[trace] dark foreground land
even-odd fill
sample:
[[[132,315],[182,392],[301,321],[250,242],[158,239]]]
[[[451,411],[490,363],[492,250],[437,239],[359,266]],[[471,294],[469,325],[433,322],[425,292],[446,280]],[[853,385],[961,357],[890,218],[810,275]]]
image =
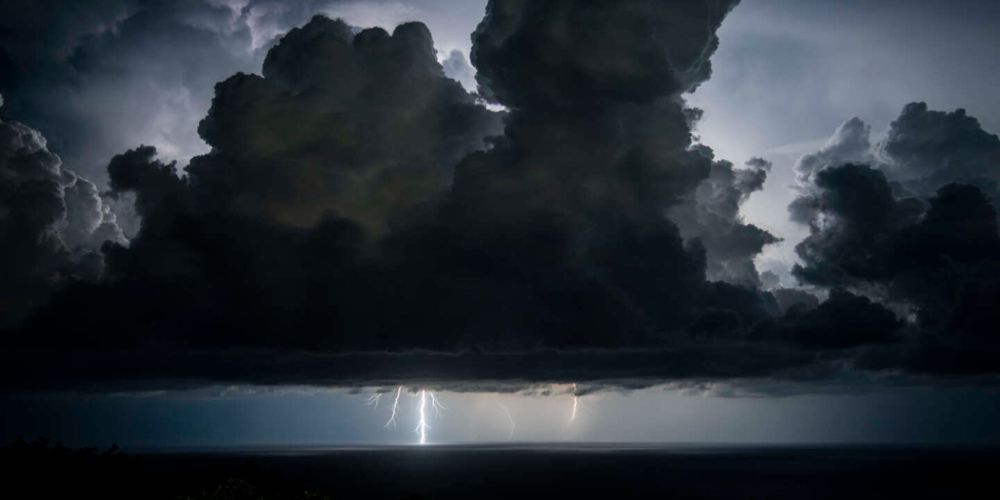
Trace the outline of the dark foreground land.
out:
[[[1000,449],[920,447],[778,447],[754,448],[688,447],[637,447],[606,445],[502,446],[446,446],[318,449],[124,453],[118,450],[71,450],[38,442],[20,443],[2,449],[3,484],[0,497],[14,499],[42,498],[153,499],[305,499],[426,498],[430,499],[527,498],[662,498],[748,499],[756,498],[999,498]]]

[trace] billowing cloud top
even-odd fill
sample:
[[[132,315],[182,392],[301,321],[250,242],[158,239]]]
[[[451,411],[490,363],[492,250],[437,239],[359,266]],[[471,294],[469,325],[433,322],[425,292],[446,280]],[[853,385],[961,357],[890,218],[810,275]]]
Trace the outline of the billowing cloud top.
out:
[[[5,386],[10,388],[143,387],[211,382],[381,384],[403,381],[461,386],[556,381],[640,385],[678,378],[792,377],[823,378],[860,370],[948,371],[948,365],[923,360],[964,356],[996,318],[971,297],[996,289],[996,213],[980,189],[991,176],[961,177],[968,185],[945,185],[930,198],[917,184],[938,182],[932,172],[944,157],[927,151],[976,142],[970,161],[989,161],[991,139],[963,114],[942,119],[961,133],[920,135],[921,124],[941,117],[897,121],[900,132],[872,152],[864,123],[851,122],[820,152],[800,162],[802,197],[793,207],[797,220],[810,224],[812,235],[798,246],[804,264],[795,273],[825,300],[801,290],[763,289],[752,259],[777,237],[740,219],[739,206],[763,185],[771,164],[758,158],[739,168],[695,142],[690,129],[701,113],[684,105],[683,95],[708,78],[717,29],[736,2],[715,0],[596,2],[493,0],[472,38],[480,97],[445,76],[428,29],[420,23],[360,30],[321,16],[285,34],[268,52],[260,75],[239,73],[217,84],[211,108],[197,130],[212,150],[183,167],[161,160],[153,147],[142,146],[113,157],[107,168],[110,192],[75,187],[81,180],[53,180],[39,196],[22,172],[63,178],[37,134],[5,149],[3,204],[4,223],[45,208],[29,228],[0,243],[10,263],[58,229],[62,246],[100,247],[97,272],[65,275],[63,265],[39,264],[51,281],[32,275],[39,293],[7,321]],[[142,227],[131,241],[106,236],[109,200],[132,200]],[[978,348],[978,372],[988,372],[1000,350]],[[893,158],[887,167],[841,164]],[[504,105],[502,113],[485,108],[483,98]],[[885,171],[914,172],[891,183]],[[959,240],[941,237],[958,223]],[[941,305],[956,292],[967,301]]]
[[[62,285],[77,278],[95,278],[100,275],[104,260],[97,250],[105,240],[124,242],[124,237],[107,205],[102,199],[93,183],[64,168],[60,158],[49,150],[46,141],[38,131],[18,122],[0,120],[0,272],[4,277],[0,282],[0,327],[11,327],[46,301],[50,292]]]
[[[623,6],[607,1],[588,2],[583,4],[565,1],[540,2],[520,1],[490,2],[485,18],[473,35],[472,61],[478,70],[477,78],[484,93],[509,106],[562,107],[582,108],[613,102],[649,102],[666,95],[678,95],[695,87],[711,75],[709,58],[718,46],[716,32],[724,17],[739,0],[707,0],[674,2],[636,1]]]
[[[881,349],[866,356],[861,364],[875,369],[901,365],[912,370],[975,373],[996,371],[1000,346],[995,338],[1000,319],[993,304],[1000,300],[1000,234],[998,230],[996,177],[1000,174],[1000,138],[983,130],[963,109],[948,113],[929,110],[924,102],[906,105],[882,142],[870,144],[867,126],[855,117],[843,125],[821,152],[804,157],[799,166],[802,194],[789,208],[794,219],[809,225],[810,235],[795,248],[802,262],[793,271],[804,283],[823,287],[848,287],[889,305],[906,318],[917,342],[906,349]]]

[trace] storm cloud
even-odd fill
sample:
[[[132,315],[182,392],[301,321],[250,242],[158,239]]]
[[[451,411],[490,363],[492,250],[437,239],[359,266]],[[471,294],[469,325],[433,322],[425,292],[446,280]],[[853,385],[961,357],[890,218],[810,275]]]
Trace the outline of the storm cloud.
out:
[[[0,273],[5,277],[0,283],[0,326],[9,327],[23,319],[25,315],[45,302],[49,294],[73,280],[80,279],[97,280],[102,272],[103,256],[97,251],[105,240],[124,242],[124,238],[116,223],[115,217],[93,183],[64,168],[59,156],[49,150],[45,139],[38,131],[18,122],[0,120]]]
[[[930,111],[923,102],[906,105],[898,119],[892,123],[886,139],[864,150],[843,144],[868,144],[868,129],[855,118],[841,128],[823,151],[803,158],[800,167],[803,194],[789,208],[794,219],[809,225],[810,235],[795,248],[802,262],[793,272],[804,283],[819,287],[846,287],[889,304],[908,317],[917,338],[902,354],[880,351],[879,363],[891,363],[886,359],[901,355],[909,368],[933,371],[994,371],[1000,353],[995,336],[998,317],[990,305],[1000,299],[997,277],[1000,263],[1000,234],[998,230],[994,178],[1000,170],[997,137],[982,130],[976,120],[961,110],[949,113]],[[841,151],[848,151],[852,159],[868,158],[869,164],[839,164]]]
[[[238,72],[258,72],[268,50],[282,34],[309,21],[316,13],[332,13],[394,25],[410,16],[444,9],[433,0],[422,2],[419,9],[408,9],[381,19],[369,13],[399,4],[388,0],[105,0],[84,3],[72,0],[9,0],[0,5],[0,90],[7,98],[7,114],[43,132],[56,152],[77,172],[104,188],[108,180],[105,168],[110,157],[140,144],[153,145],[163,157],[183,163],[211,149],[197,133],[197,124],[210,107],[214,84]],[[454,46],[458,35],[449,32],[449,48],[467,48]],[[469,8],[452,6],[452,10],[464,11]],[[436,25],[448,25],[447,16]]]
[[[910,353],[936,352],[930,339],[957,339],[954,350],[976,345],[997,320],[978,297],[996,291],[997,214],[982,190],[991,176],[971,177],[972,167],[950,167],[949,184],[936,187],[935,165],[990,160],[992,139],[964,114],[899,119],[899,133],[873,148],[863,122],[849,121],[822,151],[799,162],[801,198],[792,206],[795,219],[811,227],[794,274],[825,300],[802,290],[763,287],[753,259],[780,238],[741,219],[740,206],[762,187],[772,164],[757,157],[739,168],[696,140],[691,131],[701,114],[683,99],[710,77],[717,30],[737,0],[635,1],[493,0],[472,37],[477,95],[447,75],[471,77],[459,53],[439,63],[430,29],[415,21],[392,29],[359,28],[319,15],[267,45],[260,74],[236,73],[215,84],[210,108],[196,130],[211,150],[182,165],[148,144],[115,155],[107,165],[108,192],[78,178],[52,181],[52,196],[26,207],[49,210],[10,246],[37,245],[58,226],[58,246],[31,258],[67,254],[70,246],[85,248],[102,263],[98,272],[43,287],[4,337],[7,389],[178,386],[217,382],[354,385],[414,382],[460,386],[584,381],[634,387],[671,379],[765,377],[823,380],[852,369],[920,369]],[[129,241],[113,230],[108,200],[131,205],[142,225]],[[966,157],[934,152],[969,143],[976,145]],[[63,178],[46,151],[37,170]],[[918,134],[920,127],[960,129],[952,135]],[[11,157],[45,149],[13,148]]]

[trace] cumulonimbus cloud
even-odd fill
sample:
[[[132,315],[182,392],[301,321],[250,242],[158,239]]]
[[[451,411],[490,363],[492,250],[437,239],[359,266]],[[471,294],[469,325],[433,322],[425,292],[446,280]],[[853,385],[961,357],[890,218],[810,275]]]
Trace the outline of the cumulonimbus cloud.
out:
[[[819,155],[807,156],[799,163],[802,194],[790,207],[794,219],[809,224],[811,234],[795,248],[802,262],[793,272],[805,283],[822,287],[846,287],[888,304],[907,317],[911,341],[902,347],[880,348],[867,355],[862,366],[882,368],[896,366],[919,371],[962,373],[993,372],[1000,357],[1000,347],[995,334],[1000,317],[991,305],[1000,299],[1000,237],[996,207],[996,179],[1000,172],[1000,138],[983,130],[963,109],[948,113],[929,110],[924,102],[906,105],[883,141],[869,146],[868,128],[856,118],[846,123]],[[848,151],[851,158],[840,158],[838,151]],[[867,159],[867,164],[843,162]]]
[[[140,387],[227,382],[365,385],[411,381],[460,385],[583,381],[634,386],[675,379],[769,377],[816,380],[852,370],[931,370],[913,355],[944,352],[928,339],[973,338],[990,313],[970,301],[960,304],[969,325],[932,323],[926,311],[935,298],[919,277],[926,268],[950,277],[956,258],[983,279],[996,276],[991,253],[969,254],[996,238],[995,214],[976,187],[945,187],[925,203],[904,198],[878,166],[841,165],[840,152],[870,149],[863,123],[842,130],[851,148],[834,141],[810,162],[794,210],[814,231],[800,247],[799,279],[829,294],[822,302],[802,290],[763,289],[752,259],[777,237],[742,221],[738,207],[764,183],[770,164],[757,158],[740,169],[694,141],[690,130],[700,113],[686,106],[682,97],[710,77],[717,30],[736,0],[644,1],[493,0],[472,38],[479,96],[446,77],[425,25],[405,22],[393,31],[354,28],[321,16],[288,33],[269,50],[260,75],[237,74],[217,84],[211,108],[197,130],[212,149],[179,171],[147,145],[119,154],[109,163],[110,196],[132,196],[143,225],[132,241],[103,244],[104,271],[98,277],[61,283],[46,304],[7,335],[7,388]],[[968,242],[941,244],[940,231],[964,217]],[[919,319],[900,317],[900,302],[920,309]],[[891,258],[898,244],[912,250],[905,259]],[[504,112],[486,109],[484,99],[503,106]]]
[[[101,274],[104,259],[98,250],[106,240],[124,243],[124,237],[116,222],[115,217],[93,183],[63,167],[60,157],[49,150],[45,138],[38,131],[18,122],[0,120],[0,276],[0,327],[10,328],[46,302],[50,293],[66,283],[78,279],[93,279]]]

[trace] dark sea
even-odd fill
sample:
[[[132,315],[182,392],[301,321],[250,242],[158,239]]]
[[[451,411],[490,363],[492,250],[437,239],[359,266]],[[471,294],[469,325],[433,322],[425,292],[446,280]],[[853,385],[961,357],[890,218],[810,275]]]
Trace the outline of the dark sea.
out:
[[[425,446],[215,450],[147,450],[137,454],[144,472],[155,482],[207,485],[215,478],[236,477],[251,483],[303,489],[337,498],[517,499],[526,498],[619,499],[624,498],[715,499],[1000,498],[1000,448],[928,446],[794,446],[738,447],[685,445],[535,444],[531,445],[431,445]]]

